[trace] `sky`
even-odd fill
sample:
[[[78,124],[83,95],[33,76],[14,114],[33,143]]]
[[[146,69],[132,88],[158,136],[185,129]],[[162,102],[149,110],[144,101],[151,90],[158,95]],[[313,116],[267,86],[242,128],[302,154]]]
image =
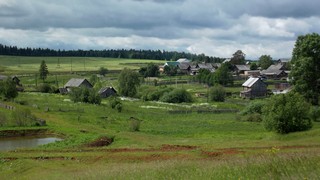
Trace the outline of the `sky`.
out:
[[[309,33],[320,33],[320,0],[314,0],[53,0],[0,0],[0,43],[6,45],[12,45],[20,47],[33,47],[73,50],[81,49],[86,50],[92,49],[96,50],[109,49],[144,49],[174,51],[181,51],[199,54],[203,53],[210,56],[226,58],[232,57],[232,54],[238,50],[242,50],[246,55],[246,59],[257,59],[262,55],[271,55],[272,59],[285,58],[290,58],[297,36]]]

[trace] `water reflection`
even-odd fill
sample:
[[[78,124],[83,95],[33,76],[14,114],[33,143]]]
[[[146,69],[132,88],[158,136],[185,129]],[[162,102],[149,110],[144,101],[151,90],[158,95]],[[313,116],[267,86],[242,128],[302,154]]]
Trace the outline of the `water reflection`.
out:
[[[0,151],[5,151],[12,150],[20,148],[30,148],[54,142],[62,140],[62,139],[54,137],[15,137],[13,138],[0,138]]]

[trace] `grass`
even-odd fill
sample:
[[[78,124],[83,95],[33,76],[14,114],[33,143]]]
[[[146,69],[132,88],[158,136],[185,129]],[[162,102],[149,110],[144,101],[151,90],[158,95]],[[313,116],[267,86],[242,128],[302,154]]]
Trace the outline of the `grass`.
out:
[[[266,131],[262,123],[240,121],[236,113],[197,113],[197,109],[202,108],[242,110],[250,101],[237,98],[228,98],[226,102],[207,102],[206,97],[195,97],[195,93],[207,93],[207,88],[200,84],[194,83],[178,83],[167,86],[187,89],[195,98],[195,102],[187,104],[173,104],[153,102],[146,102],[138,100],[122,100],[124,110],[120,113],[110,107],[108,99],[104,99],[101,105],[96,105],[71,102],[68,96],[30,92],[21,92],[14,102],[5,102],[17,108],[23,107],[31,109],[32,113],[39,118],[46,120],[48,130],[64,138],[65,140],[31,149],[22,149],[0,153],[0,179],[62,179],[259,179],[316,179],[320,176],[320,172],[317,168],[320,164],[320,122],[315,122],[312,130],[281,135]],[[122,60],[101,58],[60,58],[60,70],[52,68],[57,66],[57,58],[50,57],[45,59],[51,69],[57,76],[59,87],[72,77],[90,77],[90,73],[79,73],[69,74],[70,70],[68,64],[72,59],[74,70],[82,71],[84,59],[87,63],[86,70],[95,70],[102,65],[106,65],[107,69],[119,70],[126,66],[136,68],[149,61],[145,60]],[[13,74],[20,74],[37,73],[42,58],[1,56],[1,69],[4,73]],[[87,144],[98,139],[103,136],[111,137],[115,140],[109,147],[88,147]],[[104,85],[117,85],[117,73],[111,73],[102,79]],[[141,120],[139,131],[134,132],[130,131],[130,117]],[[35,79],[32,75],[21,77],[22,84],[31,87],[35,86]],[[227,92],[237,93],[241,87],[228,87]],[[25,127],[0,127],[0,130],[11,129],[21,130]],[[47,82],[54,84],[56,75],[48,76]],[[10,117],[11,110],[0,109],[0,111]],[[176,77],[179,81],[188,80],[188,76]],[[170,78],[162,77],[161,81],[170,81]],[[169,110],[181,111],[182,113],[170,113]],[[183,113],[183,111],[193,111],[190,113]],[[147,81],[144,85],[149,86]],[[36,127],[26,127],[32,129]]]

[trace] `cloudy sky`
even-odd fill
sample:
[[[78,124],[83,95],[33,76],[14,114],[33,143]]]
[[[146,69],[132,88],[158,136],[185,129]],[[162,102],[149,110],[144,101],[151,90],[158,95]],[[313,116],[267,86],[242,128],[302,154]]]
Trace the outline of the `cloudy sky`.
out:
[[[231,57],[234,52],[239,49],[243,51],[248,59],[255,59],[264,54],[271,55],[274,59],[290,57],[297,36],[313,32],[320,33],[320,0],[315,0],[0,0],[0,44],[15,45],[19,47],[37,47],[59,49],[117,49],[121,48],[130,49],[157,49],[171,51],[175,50],[220,57]]]

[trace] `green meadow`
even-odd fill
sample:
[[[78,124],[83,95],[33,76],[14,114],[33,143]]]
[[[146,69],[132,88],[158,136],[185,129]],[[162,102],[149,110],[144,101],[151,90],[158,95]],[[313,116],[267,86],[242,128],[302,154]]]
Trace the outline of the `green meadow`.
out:
[[[202,112],[197,110],[209,109],[213,110],[226,109],[241,111],[250,101],[231,96],[224,102],[207,102],[207,97],[196,97],[195,93],[207,93],[207,88],[202,85],[188,81],[189,77],[175,77],[172,81],[187,80],[187,83],[174,83],[168,86],[183,88],[192,93],[194,99],[193,103],[174,104],[144,101],[137,99],[122,99],[123,109],[121,113],[110,107],[110,99],[103,99],[101,105],[71,102],[69,95],[51,94],[35,92],[21,92],[13,102],[1,102],[19,108],[28,108],[36,117],[46,120],[47,126],[39,127],[18,127],[10,126],[0,127],[0,131],[13,130],[19,131],[27,129],[46,129],[47,135],[53,135],[64,139],[57,142],[28,149],[24,148],[0,153],[0,179],[259,179],[317,179],[320,175],[320,123],[315,121],[312,130],[281,135],[265,130],[263,123],[242,121],[238,113],[232,112],[219,113],[215,112]],[[57,65],[57,58],[45,58],[50,72],[65,72],[62,74],[50,75],[47,81],[54,84],[58,78],[59,86],[70,77],[84,77],[89,78],[92,73],[102,66],[112,70],[120,70],[125,67],[137,69],[142,65],[149,62],[161,62],[149,60],[129,60],[98,58],[60,58],[60,67],[65,60],[65,70],[53,70]],[[37,73],[42,58],[0,56],[2,72],[6,74],[18,74]],[[100,79],[104,85],[117,85],[117,73],[113,72]],[[97,142],[106,137],[114,140],[109,146],[92,146],[92,142]],[[22,84],[34,86],[36,80],[34,76],[21,76]],[[134,119],[140,122],[140,131],[130,131]],[[74,71],[80,71],[85,73],[70,73],[69,64],[72,59]],[[242,87],[229,87],[226,91],[235,93]],[[0,108],[0,111],[10,117],[12,110]],[[155,86],[146,80],[141,87]],[[160,77],[159,81],[171,81],[164,77]],[[85,72],[83,68],[84,59],[87,65]],[[25,69],[20,67],[30,67]]]

